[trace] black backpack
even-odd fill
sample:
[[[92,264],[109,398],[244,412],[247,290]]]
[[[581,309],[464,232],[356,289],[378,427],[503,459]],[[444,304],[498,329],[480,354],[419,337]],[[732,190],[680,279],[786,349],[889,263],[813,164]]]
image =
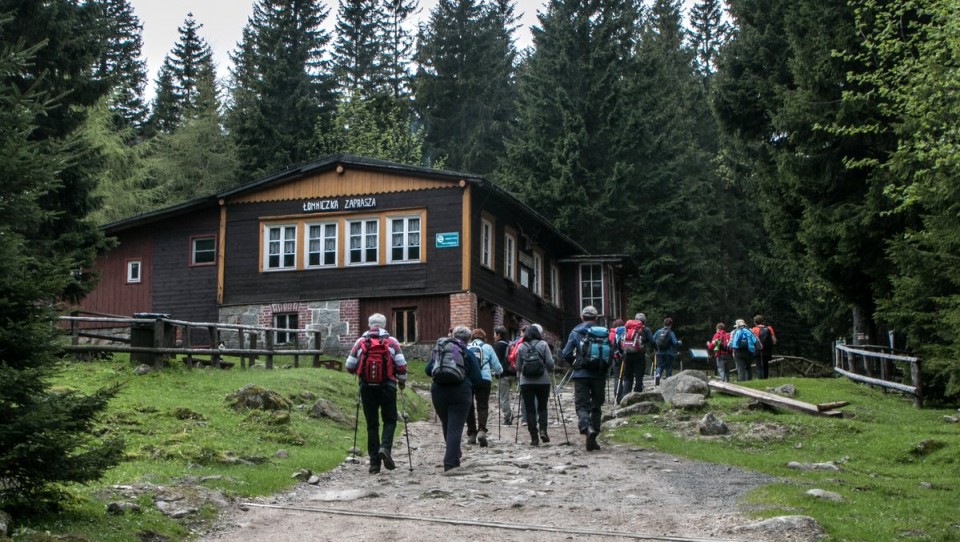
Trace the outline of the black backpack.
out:
[[[660,328],[656,333],[654,337],[654,341],[656,345],[658,350],[666,350],[670,347],[669,332],[666,328]]]
[[[766,325],[759,325],[759,339],[762,345],[764,351],[771,352],[774,345],[773,340],[773,335],[770,330]]]
[[[545,374],[546,368],[543,357],[536,347],[540,340],[535,340],[526,344],[519,358],[520,371],[523,377],[536,378]]]

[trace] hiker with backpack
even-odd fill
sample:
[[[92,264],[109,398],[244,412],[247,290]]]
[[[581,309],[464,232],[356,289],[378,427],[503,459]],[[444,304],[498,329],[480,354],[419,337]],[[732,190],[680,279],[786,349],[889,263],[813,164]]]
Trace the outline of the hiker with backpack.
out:
[[[502,419],[504,425],[512,425],[513,421],[513,414],[510,403],[510,393],[513,386],[517,379],[516,367],[514,363],[509,363],[507,357],[509,345],[506,328],[502,326],[496,326],[494,332],[495,342],[493,346],[494,351],[502,367],[502,372],[497,376],[498,380],[498,401],[503,418]]]
[[[612,358],[613,348],[607,328],[596,324],[598,312],[594,306],[588,305],[581,310],[581,323],[573,328],[561,353],[561,357],[572,365],[573,370],[571,378],[574,383],[574,399],[578,420],[578,431],[586,437],[586,451],[595,451],[601,449],[597,441],[601,427],[601,411],[605,396],[606,379]]]
[[[426,367],[426,374],[432,378],[431,397],[433,405],[441,424],[446,446],[443,461],[444,472],[460,467],[462,451],[461,442],[467,417],[473,400],[473,386],[482,380],[479,361],[466,347],[472,333],[469,327],[458,325],[453,328],[452,335],[438,339]]]
[[[479,384],[475,384],[473,390],[473,397],[468,414],[467,423],[468,444],[478,444],[482,447],[487,447],[487,424],[489,413],[489,400],[492,387],[492,374],[499,375],[503,370],[492,346],[485,342],[486,334],[483,329],[478,328],[471,331],[471,339],[467,349],[474,354],[480,362],[481,374],[482,379]]]
[[[633,319],[626,322],[623,327],[624,331],[620,336],[619,350],[622,352],[621,357],[623,366],[620,372],[620,379],[616,399],[617,405],[628,392],[643,392],[643,379],[646,372],[646,354],[648,345],[653,344],[653,332],[645,326],[646,318],[643,313],[637,313]]]
[[[407,366],[399,342],[386,331],[386,317],[378,312],[368,317],[368,329],[354,344],[347,358],[345,366],[348,372],[357,376],[367,431],[367,448],[369,459],[369,473],[374,474],[380,473],[381,465],[392,471],[395,466],[391,453],[398,416],[397,405],[397,386],[402,390],[405,386]],[[380,417],[384,423],[380,434]]]
[[[550,372],[554,367],[554,360],[548,344],[542,338],[542,327],[538,324],[530,324],[527,328],[517,352],[517,369],[521,399],[522,399],[532,446],[538,446],[541,441],[545,443],[551,442],[548,433],[548,409],[550,398]]]
[[[750,381],[752,374],[751,366],[755,353],[762,348],[760,341],[747,326],[743,318],[736,320],[736,328],[730,335],[728,346],[733,351],[735,364],[737,369],[738,381]]]
[[[729,364],[732,359],[732,351],[728,345],[730,338],[730,334],[725,331],[725,324],[721,322],[716,324],[716,332],[707,343],[707,348],[710,355],[715,361],[718,378],[725,382],[729,382]]]
[[[663,326],[653,334],[653,342],[656,348],[655,359],[656,365],[654,379],[655,386],[659,386],[661,378],[669,378],[672,374],[672,365],[677,353],[677,347],[682,344],[673,331],[673,322],[672,318],[668,317],[663,319]]]
[[[751,331],[759,340],[762,346],[759,355],[756,356],[757,368],[757,379],[764,379],[768,378],[769,372],[769,363],[773,356],[773,348],[777,343],[776,335],[772,327],[764,324],[764,317],[761,315],[756,315],[753,320],[755,325]]]

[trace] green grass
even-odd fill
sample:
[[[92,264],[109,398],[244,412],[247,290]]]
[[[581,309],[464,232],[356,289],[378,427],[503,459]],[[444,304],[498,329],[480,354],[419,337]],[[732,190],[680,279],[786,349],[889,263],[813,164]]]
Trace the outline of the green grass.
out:
[[[200,485],[237,498],[267,495],[281,491],[298,482],[290,476],[302,468],[321,473],[341,463],[353,445],[357,394],[356,380],[347,373],[309,367],[295,369],[251,370],[186,369],[179,364],[142,376],[134,376],[126,356],[118,356],[116,361],[67,364],[51,385],[88,392],[120,381],[124,385],[103,418],[99,433],[121,435],[126,443],[125,461],[108,471],[99,483],[63,488],[71,495],[61,513],[29,519],[14,540],[45,540],[39,533],[68,533],[92,540],[107,542],[137,540],[140,533],[155,533],[173,540],[190,539],[189,528],[161,514],[153,504],[151,491],[138,497],[141,513],[107,514],[105,504],[124,500],[114,486],[131,485],[172,485],[187,477],[208,479]],[[225,397],[248,384],[256,384],[291,399],[294,405],[285,424],[264,411],[235,411]],[[340,424],[307,416],[315,399],[303,398],[306,393],[334,402],[350,421]],[[408,411],[414,419],[425,417],[427,404],[410,392],[405,394]],[[203,509],[194,520],[201,525],[213,517],[215,510]],[[423,362],[411,362],[411,370],[416,380],[423,370]],[[363,419],[361,415],[357,447],[364,448]],[[285,450],[287,457],[276,457],[278,450]],[[278,368],[287,362],[282,359],[274,361]]]
[[[848,418],[827,418],[783,411],[753,411],[745,409],[749,399],[715,393],[708,401],[708,409],[723,418],[733,429],[729,437],[699,437],[695,426],[703,413],[685,416],[670,412],[657,416],[635,416],[629,426],[612,432],[614,440],[691,458],[739,466],[775,476],[781,481],[750,493],[748,501],[758,509],[757,517],[798,514],[815,517],[829,534],[827,541],[876,541],[899,540],[930,541],[960,540],[960,425],[944,422],[944,415],[956,415],[956,410],[915,409],[907,399],[840,379],[782,378],[744,383],[752,388],[765,389],[788,383],[797,385],[797,399],[810,403],[850,401],[842,410],[855,416]],[[792,461],[804,463],[836,462],[841,471],[798,471],[785,466]],[[842,494],[845,500],[840,503],[820,501],[804,494],[814,487]],[[766,429],[749,433],[749,427]]]

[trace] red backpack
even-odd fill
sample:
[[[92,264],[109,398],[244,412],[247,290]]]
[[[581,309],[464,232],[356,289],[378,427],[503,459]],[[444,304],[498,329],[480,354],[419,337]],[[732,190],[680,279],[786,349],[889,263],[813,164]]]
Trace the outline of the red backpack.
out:
[[[516,373],[517,351],[519,347],[523,342],[523,338],[521,338],[511,343],[510,343],[508,347],[507,360],[507,370]]]
[[[636,320],[628,320],[625,324],[625,330],[622,342],[622,350],[626,353],[632,353],[641,351],[645,346],[643,342],[643,322]]]
[[[394,380],[394,365],[391,353],[387,345],[387,337],[375,336],[369,336],[362,342],[358,360],[357,375],[364,383],[376,385]]]

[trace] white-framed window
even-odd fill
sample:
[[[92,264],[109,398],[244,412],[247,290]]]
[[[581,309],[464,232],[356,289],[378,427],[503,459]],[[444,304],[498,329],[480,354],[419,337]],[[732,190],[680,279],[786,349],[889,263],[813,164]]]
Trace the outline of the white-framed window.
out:
[[[391,244],[389,258],[389,263],[410,262],[419,262],[421,253],[421,221],[419,216],[410,217],[388,217],[389,229]]]
[[[606,314],[603,305],[603,292],[604,288],[603,269],[601,264],[581,264],[580,271],[581,308],[588,305],[594,306],[600,314]]]
[[[306,223],[306,267],[314,268],[319,267],[336,267],[338,251],[338,222],[329,222],[325,223]]]
[[[560,290],[560,277],[559,268],[555,265],[551,265],[550,286],[550,290],[551,302],[556,306],[560,306],[561,293]]]
[[[491,269],[493,268],[493,242],[494,228],[492,222],[483,218],[481,221],[481,266]]]
[[[130,284],[136,284],[141,282],[142,278],[142,272],[141,274],[142,264],[140,259],[127,260],[126,277],[126,282]]]
[[[273,318],[273,327],[289,329],[294,331],[286,332],[276,331],[274,344],[277,345],[295,343],[297,334],[298,324],[298,313],[274,313]]]
[[[211,265],[215,263],[216,259],[216,239],[214,235],[191,236],[191,265],[195,266],[204,265]]]
[[[543,272],[543,261],[542,256],[538,253],[534,251],[533,258],[533,280],[532,289],[535,295],[542,297],[543,295],[543,284],[542,280]]]
[[[297,246],[297,225],[287,224],[285,225],[264,225],[264,260],[263,264],[264,270],[284,270],[296,268]]]
[[[347,221],[348,241],[347,239],[348,250],[347,265],[353,265],[374,264],[378,263],[379,231],[379,218],[367,218],[365,219],[351,220]]]
[[[510,233],[506,233],[504,237],[504,276],[511,281],[516,281],[516,236]]]

